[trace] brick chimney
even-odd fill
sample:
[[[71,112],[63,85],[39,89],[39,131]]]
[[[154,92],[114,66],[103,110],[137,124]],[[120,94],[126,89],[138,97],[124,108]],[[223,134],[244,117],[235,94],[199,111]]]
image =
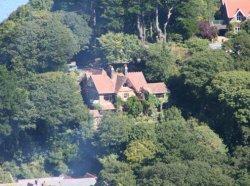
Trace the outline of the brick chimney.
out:
[[[111,65],[108,67],[110,68],[109,71],[110,71],[109,73],[111,80],[113,78],[115,71],[113,66]]]
[[[126,76],[128,73],[128,67],[126,63],[124,66],[124,75]]]

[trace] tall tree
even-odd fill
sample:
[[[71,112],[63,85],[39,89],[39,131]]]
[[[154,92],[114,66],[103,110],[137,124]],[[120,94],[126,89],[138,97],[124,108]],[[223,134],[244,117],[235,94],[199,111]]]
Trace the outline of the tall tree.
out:
[[[74,54],[79,51],[80,47],[77,42],[71,30],[61,23],[59,18],[55,16],[48,12],[40,12],[30,21],[25,21],[11,30],[13,31],[0,41],[0,45],[2,48],[0,54],[2,57],[2,62],[6,63],[9,68],[13,68],[18,70],[18,68],[24,68],[31,71],[40,72],[62,69],[69,60],[71,60]]]

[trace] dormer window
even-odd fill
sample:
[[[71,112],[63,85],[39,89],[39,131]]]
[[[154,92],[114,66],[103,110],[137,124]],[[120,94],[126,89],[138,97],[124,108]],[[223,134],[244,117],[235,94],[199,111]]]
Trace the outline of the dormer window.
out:
[[[91,81],[89,81],[91,80],[87,81],[87,85],[88,87],[92,87],[93,85]]]
[[[238,12],[237,17],[237,21],[242,21],[243,19],[243,14],[242,16],[241,12]]]

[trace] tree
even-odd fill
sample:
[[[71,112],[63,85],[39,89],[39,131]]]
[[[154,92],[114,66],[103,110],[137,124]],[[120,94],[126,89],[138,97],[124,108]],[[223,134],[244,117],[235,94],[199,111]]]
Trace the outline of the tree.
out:
[[[136,97],[130,97],[124,104],[124,111],[128,113],[128,114],[133,116],[136,117],[140,115],[143,111],[143,106],[140,100]]]
[[[101,146],[102,147],[106,149],[105,151],[110,152],[115,152],[119,153],[122,149],[124,149],[129,139],[129,135],[131,131],[132,127],[133,121],[125,115],[114,113],[109,113],[105,115],[104,116],[100,125],[98,139],[99,137],[99,142]]]
[[[245,32],[246,31],[243,31],[238,34],[234,35],[226,44],[225,42],[225,49],[229,51],[231,50],[232,52],[233,57],[235,57],[235,59],[244,61],[244,60],[248,61],[250,57],[250,34]]]
[[[124,28],[125,24],[125,11],[124,1],[122,0],[100,0],[98,1],[97,2],[97,8],[101,15],[100,15],[99,19],[97,19],[98,24],[97,25],[98,32],[105,33],[109,31],[116,32],[122,32]]]
[[[209,22],[207,21],[202,21],[200,22],[199,22],[198,26],[200,33],[199,33],[202,37],[203,38],[211,40],[215,38],[217,36],[217,32],[218,32],[216,27],[215,26],[211,26]]]
[[[14,182],[13,178],[10,172],[4,171],[0,166],[0,183],[4,184],[5,183],[10,183]]]
[[[53,0],[30,0],[30,1],[29,3],[32,8],[36,10],[47,10],[47,11],[51,10],[53,4]]]
[[[129,162],[138,163],[140,163],[144,161],[144,160],[148,160],[153,159],[157,151],[157,148],[153,142],[149,140],[135,140],[137,141],[132,141],[128,146],[124,152],[124,153],[126,157]]]
[[[243,22],[241,26],[241,28],[247,32],[249,35],[250,33],[250,21],[248,20],[247,20]]]
[[[132,126],[132,129],[129,135],[129,141],[144,140],[150,140],[154,143],[158,142],[157,141],[156,129],[155,121],[150,122],[150,118],[148,117],[147,116],[146,121],[139,121],[135,123],[136,124]]]
[[[162,163],[158,163],[152,166],[148,166],[143,168],[140,172],[139,179],[139,185],[185,185],[183,184],[192,185],[199,185],[203,184],[208,185],[234,185],[234,180],[228,175],[225,172],[222,168],[215,166],[215,167],[203,162],[195,161],[190,161],[186,163],[179,162],[167,164]]]
[[[227,125],[223,127],[223,132],[226,138],[228,138],[232,141],[233,140],[229,138],[234,138],[239,143],[243,145],[248,143],[250,132],[249,128],[250,114],[249,112],[250,108],[249,106],[250,104],[249,84],[250,76],[249,72],[243,71],[232,71],[228,72],[222,72],[215,76],[211,83],[209,90],[209,92],[215,96],[221,104],[224,104],[224,109],[232,111],[232,115],[226,117],[233,118],[232,126],[227,126]],[[240,136],[237,130],[240,125],[242,132]],[[243,139],[243,141],[240,140]]]
[[[195,89],[199,89],[206,86],[209,82],[216,74],[216,73],[230,69],[232,63],[230,57],[225,52],[221,51],[201,51],[203,52],[198,52],[195,54],[189,59],[187,61],[181,70],[181,74],[184,79],[184,83],[189,86],[194,88]]]
[[[26,69],[30,71],[41,72],[57,70],[62,69],[66,64],[72,58],[75,53],[79,51],[79,47],[72,32],[64,25],[60,21],[56,16],[54,18],[52,14],[45,12],[40,12],[34,19],[30,21],[26,21],[22,22],[20,26],[15,27],[10,34],[5,37],[0,43],[1,49],[0,54],[3,57],[2,62],[6,63],[11,68],[18,70],[24,67]]]
[[[189,1],[182,1],[178,4],[173,16],[174,17],[174,21],[172,22],[172,26],[174,26],[174,30],[178,33],[182,34],[183,35],[185,39],[187,39],[197,34],[199,30],[198,29],[198,23],[203,20],[208,21],[212,18],[215,12],[216,8],[216,3],[215,1],[203,0],[191,0]]]
[[[207,128],[208,131],[204,132],[202,127],[197,123],[191,125],[190,121],[186,121],[181,115],[180,111],[176,108],[172,108],[165,111],[164,115],[164,119],[157,127],[157,135],[159,143],[163,145],[163,147],[160,152],[163,160],[167,162],[178,161],[198,160],[199,161],[208,162],[214,164],[222,164],[226,162],[226,149],[219,137],[215,135],[211,129]],[[204,139],[205,132],[211,135],[206,134],[206,139]],[[215,142],[218,144],[213,144]]]
[[[89,27],[87,22],[86,20],[86,16],[84,15],[80,15],[76,13],[72,12],[68,12],[60,11],[59,14],[61,18],[61,22],[65,25],[72,31],[75,37],[75,39],[78,43],[82,50],[85,49],[86,49],[87,45],[89,42],[92,32],[91,28]]]
[[[202,39],[197,37],[193,37],[185,41],[185,45],[186,44],[190,54],[194,54],[198,52],[201,52],[209,50],[209,41],[205,39]]]
[[[135,35],[131,35],[120,33],[114,33],[110,32],[106,34],[101,36],[99,40],[100,48],[108,64],[113,64],[128,63],[133,61],[138,56],[142,47],[141,43]]]
[[[118,157],[114,155],[111,154],[111,155],[104,158],[100,160],[102,164],[103,168],[104,169],[100,172],[100,176],[98,179],[98,183],[101,185],[107,185],[105,184],[114,185],[128,185],[132,186],[136,185],[136,182],[135,177],[131,168],[129,165],[123,162],[118,161],[117,159]]]
[[[16,126],[16,121],[15,121],[20,113],[27,100],[27,92],[19,87],[18,86],[17,79],[16,75],[12,72],[7,71],[7,70],[4,66],[0,65],[0,87],[1,85],[0,94],[0,133],[1,135],[0,140],[0,144],[4,143],[4,142],[8,141],[8,137],[11,136],[12,132],[16,133],[18,126]],[[26,116],[21,119],[25,120],[24,118],[29,117],[27,116]]]
[[[146,53],[143,57],[146,62],[145,63],[146,68],[144,68],[144,71],[147,79],[151,81],[162,81],[167,82],[171,76],[178,74],[178,67],[176,63],[175,64],[176,60],[171,51],[169,46],[162,42],[158,42],[160,43],[150,44],[148,48],[147,50],[146,48]]]
[[[11,92],[13,92],[15,97],[11,97],[17,106],[11,106],[11,111],[8,116],[9,120],[5,120],[6,126],[11,127],[9,133],[5,138],[1,139],[1,145],[4,147],[1,151],[1,158],[6,159],[12,159],[17,162],[26,163],[23,165],[24,171],[18,175],[12,175],[26,177],[36,175],[31,170],[26,170],[26,167],[33,167],[26,162],[33,161],[32,157],[44,157],[44,160],[40,161],[39,166],[45,172],[49,172],[55,175],[59,174],[68,170],[68,166],[78,153],[81,144],[88,138],[92,137],[92,121],[87,109],[84,105],[80,94],[78,90],[77,80],[75,78],[65,74],[57,72],[29,76],[16,83],[23,89],[11,87]],[[15,100],[14,98],[19,95],[15,90],[21,91],[21,95],[26,99],[21,99]],[[11,85],[10,80],[15,76],[10,76],[8,82],[8,86]],[[3,103],[9,104],[11,102],[3,100]],[[6,119],[1,115],[0,115],[0,120]],[[20,100],[22,104],[18,105]],[[65,166],[63,169],[61,165]]]

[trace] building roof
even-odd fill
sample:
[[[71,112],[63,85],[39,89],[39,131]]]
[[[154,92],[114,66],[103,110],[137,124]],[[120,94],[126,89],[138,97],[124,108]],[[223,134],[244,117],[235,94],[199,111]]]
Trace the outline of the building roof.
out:
[[[222,0],[223,5],[225,5],[227,13],[228,18],[232,18],[235,17],[239,10],[243,15],[243,16],[248,17],[250,17],[250,0]]]
[[[123,75],[118,75],[116,79],[115,86],[115,90],[116,92],[120,90],[124,83],[126,82],[127,78]]]
[[[67,178],[63,176],[59,176],[59,177],[38,178],[32,179],[25,179],[19,180],[15,183],[5,184],[0,184],[0,185],[5,186],[9,185],[12,186],[22,186],[35,185],[40,186],[44,185],[63,186],[91,186],[96,184],[97,177],[93,176],[92,177],[88,176],[83,178]]]
[[[95,86],[98,93],[101,94],[110,94],[115,93],[115,87],[112,81],[108,76],[109,75],[103,74],[99,75],[91,75],[91,78]]]
[[[163,82],[159,83],[147,83],[147,82],[142,72],[129,72],[125,75],[121,73],[114,72],[112,76],[110,78],[104,70],[95,71],[93,70],[88,70],[89,74],[96,89],[99,95],[100,94],[112,94],[116,93],[120,91],[126,92],[127,91],[131,91],[131,88],[135,91],[135,92],[140,93],[143,91],[147,91],[150,93],[155,93],[153,94],[161,93],[165,93],[167,92],[167,88],[165,84]],[[110,104],[112,103],[107,103],[104,109],[105,110],[109,108],[110,109],[114,109],[114,106]],[[131,87],[127,87],[122,86],[128,81]]]
[[[101,116],[100,112],[97,110],[90,110],[89,113],[90,111],[90,116],[91,114],[93,118],[100,118]]]
[[[109,101],[103,100],[100,106],[101,106],[102,110],[115,110],[115,108],[113,104]]]
[[[142,72],[131,72],[127,73],[127,76],[126,76],[129,81],[130,81],[133,86],[133,87],[137,93],[139,93],[143,90],[146,90],[150,92],[148,93],[151,93],[145,78]]]
[[[160,94],[167,93],[168,92],[167,88],[165,84],[161,82],[162,83],[148,83],[148,85],[150,89],[153,94]]]

